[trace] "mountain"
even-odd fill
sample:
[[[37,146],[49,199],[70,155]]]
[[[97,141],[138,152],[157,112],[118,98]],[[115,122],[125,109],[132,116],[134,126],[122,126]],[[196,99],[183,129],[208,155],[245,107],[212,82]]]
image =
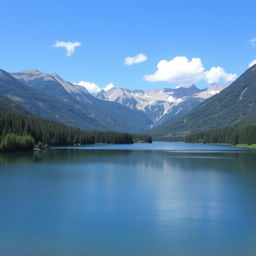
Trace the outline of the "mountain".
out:
[[[229,86],[218,94],[208,99],[194,109],[188,114],[180,118],[174,122],[169,121],[154,130],[153,134],[157,135],[168,136],[184,135],[189,133],[218,128],[229,127],[240,127],[249,124],[256,123],[256,64],[250,68]]]
[[[112,89],[105,91],[103,90],[94,96],[98,97],[97,98],[108,101],[117,102],[130,108],[140,110],[144,112],[151,119],[153,124],[152,126],[156,126],[169,120],[173,121],[186,114],[194,108],[200,104],[206,99],[220,92],[224,87],[219,85],[214,85],[202,90],[198,89],[194,84],[190,87],[186,88],[182,87],[174,89],[154,89],[146,91],[140,90],[134,90],[124,89],[113,87]]]
[[[46,119],[52,120],[72,126],[84,129],[93,130],[105,130],[139,132],[162,125],[158,130],[165,133],[165,125],[169,125],[188,113],[198,106],[210,97],[219,93],[225,87],[217,85],[213,85],[205,89],[199,89],[193,85],[187,88],[182,87],[174,89],[154,89],[146,91],[142,90],[132,90],[117,88],[115,87],[107,91],[102,91],[96,95],[92,95],[83,87],[66,81],[56,74],[47,74],[36,70],[32,70],[17,72],[10,74],[0,69],[0,91],[1,95],[6,97],[10,100],[23,108],[27,111]]]
[[[62,79],[61,77],[54,73],[52,74],[48,74],[41,72],[37,70],[27,70],[29,71],[17,72],[10,74],[21,82],[33,88],[43,92],[49,95],[53,95],[59,99],[63,101],[69,102],[73,102],[75,99],[81,101],[90,103],[91,96],[87,90],[84,87],[73,84]],[[69,96],[72,94],[73,98]]]
[[[7,112],[11,111],[16,112],[22,112],[25,110],[23,110],[17,106],[17,104],[13,101],[12,101],[7,98],[0,96],[0,112]]]
[[[152,122],[142,111],[134,110],[115,102],[107,102],[94,97],[83,87],[66,81],[56,74],[48,74],[35,70],[12,73],[11,75],[17,79],[21,83],[25,85],[26,84],[28,88],[35,90],[40,93],[49,97],[53,98],[62,104],[68,105],[70,109],[82,119],[75,123],[71,123],[67,120],[63,123],[78,127],[83,128],[85,124],[90,124],[90,129],[138,132],[148,129]]]
[[[69,105],[64,103],[60,101],[55,97],[51,97],[33,88],[31,88],[16,79],[6,71],[0,69],[0,95],[7,98],[29,112],[49,120],[53,120],[70,125],[75,126],[79,123],[81,128],[88,129],[93,129],[97,124],[93,119],[88,116],[83,116],[82,118],[81,113],[75,112]]]
[[[46,145],[55,146],[63,146],[78,144],[91,144],[100,143],[123,144],[129,144],[133,143],[133,136],[127,133],[103,131],[88,131],[68,126],[52,121],[40,118],[26,111],[7,98],[0,96],[0,152],[31,151],[32,151],[35,145],[40,148],[44,148]],[[152,141],[150,136],[143,135],[136,137],[145,141]]]

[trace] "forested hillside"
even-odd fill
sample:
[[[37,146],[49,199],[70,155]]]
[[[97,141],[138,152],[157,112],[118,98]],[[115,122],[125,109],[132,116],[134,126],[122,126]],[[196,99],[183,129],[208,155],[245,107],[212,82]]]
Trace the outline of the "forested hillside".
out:
[[[80,128],[87,129],[92,129],[99,124],[88,115],[86,113],[82,114],[76,111],[64,102],[59,101],[56,97],[50,96],[43,93],[20,82],[13,77],[8,73],[0,69],[0,94],[1,96],[9,99],[12,103],[33,114],[41,117],[47,119],[52,120],[63,123],[73,126],[80,124]]]
[[[192,143],[226,143],[234,145],[241,144],[245,144],[249,145],[252,144],[256,144],[256,125],[251,125],[240,128],[227,128],[210,130],[197,133],[186,136],[185,141],[185,142]]]
[[[92,95],[83,87],[66,81],[56,74],[48,74],[35,70],[30,70],[28,71],[18,72],[10,74],[16,79],[17,82],[27,85],[27,88],[37,92],[58,102],[57,108],[51,108],[50,117],[46,116],[42,109],[35,114],[45,118],[60,122],[65,124],[84,129],[97,130],[109,130],[127,132],[139,132],[148,128],[149,128],[152,122],[142,111],[133,110],[115,102],[110,102],[98,99]],[[32,109],[26,109],[33,113],[33,106]],[[48,103],[47,107],[49,108],[52,104]],[[23,102],[18,103],[23,107]],[[39,103],[45,103],[38,100]],[[64,116],[61,115],[63,110]]]
[[[155,129],[151,134],[169,137],[176,136],[183,136],[187,135],[191,132],[197,132],[211,129],[215,129],[227,127],[239,127],[250,124],[256,123],[256,64],[250,68],[228,87],[216,95],[210,98],[186,115],[174,122],[168,122],[164,125]]]
[[[133,143],[133,139],[132,135],[126,133],[91,131],[87,131],[67,126],[51,121],[42,119],[32,115],[21,109],[15,104],[10,105],[10,101],[0,96],[0,151],[16,151],[17,149],[21,149],[19,145],[24,144],[23,149],[31,149],[31,143],[35,145],[39,143],[43,145],[55,146],[87,144],[101,143],[126,144]],[[16,148],[13,144],[17,143]],[[27,143],[30,145],[24,145]]]

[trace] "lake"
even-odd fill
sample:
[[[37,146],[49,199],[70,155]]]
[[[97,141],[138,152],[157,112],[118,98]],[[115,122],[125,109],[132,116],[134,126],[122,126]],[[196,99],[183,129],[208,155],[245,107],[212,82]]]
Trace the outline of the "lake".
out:
[[[106,256],[251,256],[256,255],[256,151],[240,149],[227,146],[158,142],[151,144],[117,145],[98,145],[82,147],[57,148],[46,151],[0,155],[0,255],[7,256]]]

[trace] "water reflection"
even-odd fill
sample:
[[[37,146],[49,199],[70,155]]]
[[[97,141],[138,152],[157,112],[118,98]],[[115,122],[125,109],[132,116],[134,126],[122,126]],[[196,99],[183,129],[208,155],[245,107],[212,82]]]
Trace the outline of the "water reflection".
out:
[[[256,161],[256,152],[252,151],[242,152],[236,152],[232,151],[227,153],[223,152],[177,152],[156,151],[150,150],[151,151],[111,150],[93,150],[85,151],[87,150],[69,149],[61,150],[55,149],[57,150],[50,150],[35,152],[4,154],[0,154],[0,166],[7,166],[11,164],[34,163],[69,163],[70,161],[78,163],[110,163],[134,165],[143,168],[156,168],[167,171],[171,164],[172,168],[187,169],[198,169],[211,169],[224,171],[229,169],[229,172],[234,164],[233,170],[237,172],[237,169],[247,171],[253,169],[253,165]],[[237,164],[239,164],[239,168],[237,168]]]
[[[0,155],[0,255],[7,255],[84,255],[254,255],[256,238],[255,204],[256,178],[254,167],[256,163],[255,152],[247,152],[219,150],[201,152],[184,150],[179,152],[160,150],[109,150],[57,149],[46,151]]]

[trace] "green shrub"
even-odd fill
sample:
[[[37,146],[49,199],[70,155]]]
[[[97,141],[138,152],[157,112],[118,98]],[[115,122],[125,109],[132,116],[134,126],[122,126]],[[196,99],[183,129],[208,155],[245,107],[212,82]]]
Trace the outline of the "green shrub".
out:
[[[31,136],[27,135],[23,136],[20,136],[13,134],[10,133],[8,134],[2,138],[0,145],[0,151],[5,152],[25,151],[29,151],[33,149],[35,144],[35,140]]]

